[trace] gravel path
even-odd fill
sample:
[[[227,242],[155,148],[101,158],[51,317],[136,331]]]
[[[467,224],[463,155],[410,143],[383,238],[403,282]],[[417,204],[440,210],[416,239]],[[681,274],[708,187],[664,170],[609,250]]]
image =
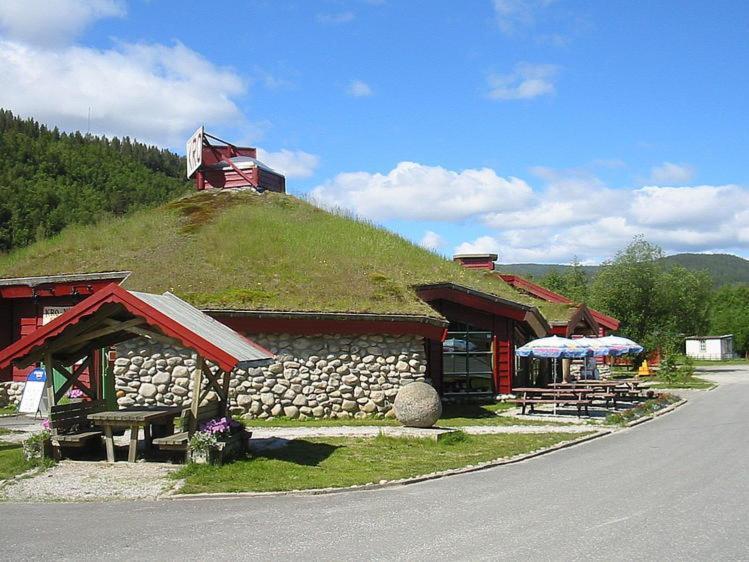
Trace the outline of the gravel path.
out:
[[[448,429],[423,429],[392,426],[338,426],[334,427],[273,427],[253,428],[253,438],[264,439],[270,438],[293,439],[298,439],[314,437],[373,437],[382,434],[395,437],[434,437],[448,432]],[[498,434],[521,433],[580,432],[596,431],[599,427],[588,425],[571,425],[546,425],[530,426],[526,425],[508,426],[464,426],[456,428],[469,434]]]
[[[177,470],[180,466],[157,463],[117,463],[73,461],[62,461],[51,469],[32,477],[9,481],[0,491],[6,500],[30,502],[69,501],[101,501],[131,499],[155,499],[170,488],[175,482],[166,479],[169,473]]]

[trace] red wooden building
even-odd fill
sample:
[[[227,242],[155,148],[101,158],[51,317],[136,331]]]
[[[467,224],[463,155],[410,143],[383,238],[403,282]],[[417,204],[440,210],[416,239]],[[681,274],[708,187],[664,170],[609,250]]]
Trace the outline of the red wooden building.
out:
[[[227,188],[252,187],[260,191],[266,190],[285,193],[285,177],[257,159],[257,149],[252,147],[239,147],[206,133],[201,126],[187,142],[187,177],[194,178],[197,191],[209,188]],[[218,143],[211,143],[212,139]]]
[[[49,322],[87,297],[112,283],[120,283],[127,277],[128,272],[97,273],[0,279],[0,349],[4,348]],[[28,373],[34,366],[23,369],[8,366],[0,371],[0,381],[25,381]]]

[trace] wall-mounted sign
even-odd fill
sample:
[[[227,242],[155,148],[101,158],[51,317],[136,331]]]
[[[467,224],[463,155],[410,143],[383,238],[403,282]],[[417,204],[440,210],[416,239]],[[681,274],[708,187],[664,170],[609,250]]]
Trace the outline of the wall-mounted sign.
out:
[[[204,132],[204,127],[200,126],[189,139],[186,144],[187,173],[187,177],[191,178],[194,173],[199,169],[202,163],[202,155]]]
[[[44,306],[43,311],[42,324],[45,325],[71,308],[71,306]]]

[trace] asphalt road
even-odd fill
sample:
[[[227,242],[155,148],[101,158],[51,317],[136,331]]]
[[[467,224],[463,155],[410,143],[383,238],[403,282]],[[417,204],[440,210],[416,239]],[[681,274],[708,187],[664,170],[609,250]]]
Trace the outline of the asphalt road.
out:
[[[255,559],[284,558],[324,560],[438,560],[522,559],[541,560],[603,559],[608,560],[749,560],[749,370],[742,372],[729,370],[715,376],[723,383],[713,392],[689,393],[690,403],[671,414],[624,432],[521,463],[404,487],[329,495],[97,504],[0,505],[0,556],[9,559],[215,559]]]

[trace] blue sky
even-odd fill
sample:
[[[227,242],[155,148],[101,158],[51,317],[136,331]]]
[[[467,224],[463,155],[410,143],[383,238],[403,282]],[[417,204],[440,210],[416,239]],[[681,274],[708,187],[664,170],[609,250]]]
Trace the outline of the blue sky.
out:
[[[236,142],[260,146],[264,159],[287,174],[289,192],[309,195],[323,205],[345,207],[448,256],[457,251],[495,251],[502,261],[568,262],[575,256],[589,264],[609,257],[639,233],[669,251],[723,251],[749,256],[749,186],[746,95],[749,78],[749,4],[738,1],[675,1],[473,0],[469,2],[385,0],[256,1],[213,3],[131,0],[5,0],[0,6],[0,83],[0,106],[67,129],[87,129],[89,107],[92,133],[135,137],[183,152],[183,142],[197,126]]]

